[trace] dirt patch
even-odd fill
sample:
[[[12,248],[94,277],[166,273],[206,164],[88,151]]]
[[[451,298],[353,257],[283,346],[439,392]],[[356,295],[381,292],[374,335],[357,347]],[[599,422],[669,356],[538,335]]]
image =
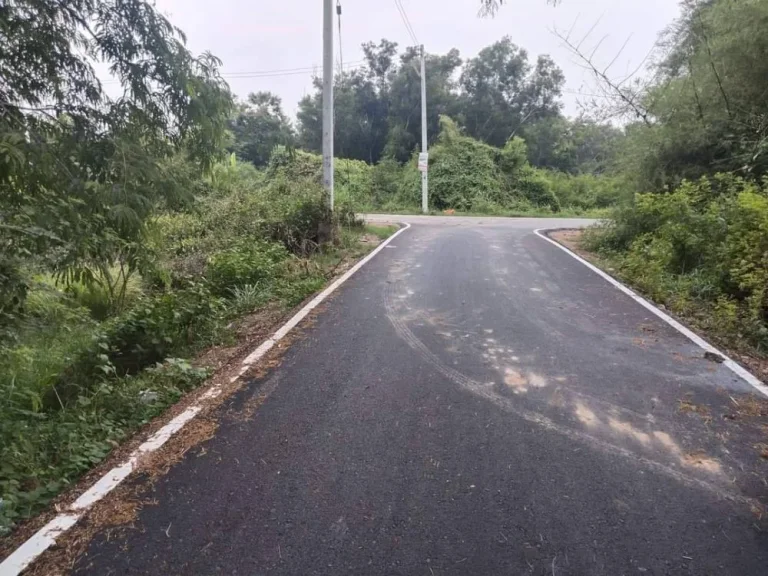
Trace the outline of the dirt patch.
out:
[[[694,453],[684,455],[681,461],[683,465],[703,470],[712,474],[721,474],[721,464],[716,460],[708,456],[703,452],[696,452]]]
[[[768,399],[759,398],[754,395],[749,395],[745,397],[741,397],[739,400],[731,399],[734,406],[734,412],[742,418],[763,418],[768,417]]]
[[[712,420],[709,407],[704,405],[700,405],[693,402],[691,395],[687,395],[678,401],[678,412],[696,414],[702,417],[706,422],[710,422]]]
[[[359,242],[365,244],[370,244],[374,246],[378,245],[382,240],[374,234],[366,233],[360,238]]]
[[[564,246],[575,253],[590,261],[594,261],[596,257],[595,255],[582,248],[581,238],[584,230],[578,229],[562,229],[560,230],[555,230],[547,233],[547,236]]]

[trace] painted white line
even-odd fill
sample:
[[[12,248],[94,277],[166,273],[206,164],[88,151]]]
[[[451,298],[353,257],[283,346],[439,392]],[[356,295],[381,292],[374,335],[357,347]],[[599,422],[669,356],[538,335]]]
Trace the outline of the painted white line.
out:
[[[15,576],[28,566],[30,562],[55,543],[56,538],[74,525],[80,518],[80,514],[60,514],[38,531],[18,548],[0,564],[0,576]]]
[[[204,408],[198,404],[188,408],[161,428],[133,452],[126,461],[108,472],[75,500],[68,512],[59,514],[0,563],[0,576],[17,576],[42,553],[55,543],[56,539],[74,525],[90,507],[103,498],[123,481],[137,466],[142,455],[153,452],[159,448]],[[230,381],[233,382],[246,373],[251,365],[260,359],[306,317],[315,308],[389,244],[395,238],[411,226],[407,223],[403,223],[401,228],[385,240],[364,258],[320,293],[244,359],[238,375]],[[200,396],[201,400],[218,396],[221,392],[220,386],[213,386]]]
[[[543,228],[533,231],[536,235],[562,250],[597,274],[682,334],[705,351],[716,354],[725,358],[724,365],[763,395],[768,397],[768,386],[732,359],[692,331],[623,284],[572,251],[547,236],[545,232],[549,230],[556,230],[557,228],[547,229]]]

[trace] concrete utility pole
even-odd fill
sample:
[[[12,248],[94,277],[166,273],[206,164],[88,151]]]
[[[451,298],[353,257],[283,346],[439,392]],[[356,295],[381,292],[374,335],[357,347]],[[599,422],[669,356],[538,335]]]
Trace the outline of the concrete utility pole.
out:
[[[421,170],[422,190],[422,211],[424,214],[428,213],[428,154],[427,131],[426,83],[425,62],[425,57],[424,46],[421,44],[421,115],[422,141],[421,152],[419,162],[419,169]]]
[[[334,206],[334,154],[333,150],[334,138],[334,120],[333,115],[334,111],[333,88],[333,0],[324,0],[323,37],[323,110],[322,114],[323,132],[322,150],[323,154],[323,183],[326,191],[328,204],[332,211]]]

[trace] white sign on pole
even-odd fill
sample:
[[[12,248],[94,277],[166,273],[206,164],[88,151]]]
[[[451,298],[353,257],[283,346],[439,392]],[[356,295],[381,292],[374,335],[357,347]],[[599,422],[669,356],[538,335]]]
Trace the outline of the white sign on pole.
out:
[[[429,153],[419,153],[418,166],[419,171],[426,172],[428,171],[428,163]]]

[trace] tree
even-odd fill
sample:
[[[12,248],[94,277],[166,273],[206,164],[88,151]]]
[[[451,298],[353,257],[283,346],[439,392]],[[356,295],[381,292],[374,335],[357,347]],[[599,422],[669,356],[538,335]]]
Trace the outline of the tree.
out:
[[[334,84],[335,120],[334,151],[341,157],[360,159],[374,164],[384,155],[406,161],[421,140],[421,100],[419,70],[419,52],[411,46],[396,62],[397,44],[384,39],[377,45],[368,42],[362,46],[368,63],[363,69],[336,75]],[[436,136],[439,126],[439,115],[454,112],[456,100],[454,74],[462,63],[457,50],[452,50],[446,55],[427,55],[427,90],[429,95],[428,132]],[[315,93],[304,97],[298,105],[299,143],[306,149],[319,152],[322,145],[322,82],[315,78]]]
[[[553,169],[574,174],[583,173],[600,174],[612,169],[622,134],[621,130],[609,124],[601,124],[585,118],[570,120],[561,116],[540,119],[524,127],[521,134],[528,146],[528,158],[531,164],[538,167]]]
[[[278,145],[293,145],[295,139],[292,126],[288,118],[283,111],[281,99],[270,92],[259,92],[249,94],[247,101],[236,105],[235,114],[230,121],[230,129],[234,137],[234,143],[231,148],[239,158],[252,162],[256,167],[266,166],[273,148]]]
[[[718,172],[734,172],[747,178],[758,179],[768,174],[768,107],[764,96],[768,91],[768,40],[764,32],[768,24],[768,3],[764,0],[688,0],[682,4],[683,14],[661,37],[661,50],[645,77],[611,77],[609,66],[599,66],[578,47],[582,44],[563,37],[574,53],[594,73],[604,100],[599,108],[634,122],[627,126],[627,146],[621,158],[625,171],[635,177],[639,190],[661,189]]]
[[[530,68],[526,51],[513,44],[508,36],[480,51],[477,57],[468,60],[461,76],[461,118],[470,135],[498,147],[503,146],[507,140],[521,130],[525,124],[542,118],[558,116],[560,109],[559,97],[564,80],[563,74],[548,56],[540,56],[534,69]]]
[[[184,46],[184,36],[144,0],[70,0],[64,3],[47,0],[18,0],[4,3],[0,11],[0,188],[0,293],[23,294],[22,277],[15,273],[19,258],[37,258],[68,280],[77,279],[119,284],[141,264],[141,244],[145,223],[157,206],[179,201],[186,192],[177,181],[175,163],[165,161],[180,152],[201,171],[207,169],[222,148],[231,96],[218,71],[219,61],[208,53],[196,59]],[[91,62],[103,61],[124,88],[124,95],[115,101],[107,97]],[[0,301],[0,314],[19,304],[21,298]],[[117,279],[112,267],[118,266]]]
[[[388,108],[386,94],[377,84],[368,70],[357,70],[336,76],[334,84],[334,152],[338,157],[364,160],[374,164],[380,157],[386,141]],[[314,80],[316,92],[301,99],[297,115],[298,123],[298,141],[303,148],[310,151],[318,152],[322,151],[322,82],[318,79]]]
[[[480,0],[480,16],[491,16],[495,15],[498,10],[503,6],[505,0]],[[547,3],[556,6],[560,0],[547,0]]]

